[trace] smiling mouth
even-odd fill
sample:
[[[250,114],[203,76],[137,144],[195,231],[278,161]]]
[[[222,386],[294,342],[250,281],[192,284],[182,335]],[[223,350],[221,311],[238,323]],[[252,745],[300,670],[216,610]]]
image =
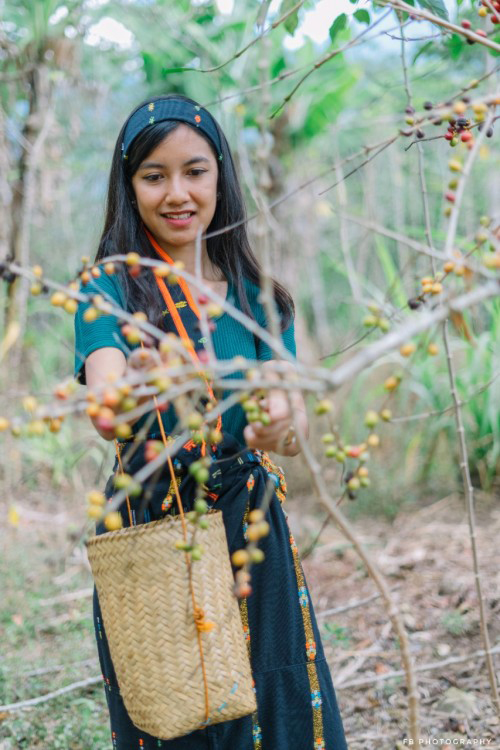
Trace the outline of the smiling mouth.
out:
[[[191,216],[193,216],[195,212],[187,211],[189,212],[175,213],[167,213],[161,214],[164,218],[171,219],[176,219],[183,220],[191,218]]]

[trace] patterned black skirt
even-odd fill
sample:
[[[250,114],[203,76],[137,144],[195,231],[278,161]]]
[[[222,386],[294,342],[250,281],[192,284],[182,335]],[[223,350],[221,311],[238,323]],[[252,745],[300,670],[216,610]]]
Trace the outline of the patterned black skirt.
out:
[[[270,525],[270,534],[258,543],[265,554],[265,561],[252,567],[252,593],[248,598],[239,600],[242,625],[248,647],[257,700],[257,710],[253,715],[212,725],[173,740],[160,740],[138,729],[129,717],[121,697],[107,642],[97,595],[94,587],[94,624],[111,725],[112,747],[121,750],[298,750],[348,750],[329,668],[326,661],[310,597],[296,547],[282,503],[285,498],[286,486],[282,471],[270,461],[267,454],[241,446],[232,436],[226,435],[213,453],[206,499],[209,505],[222,511],[230,553],[245,546],[248,513],[262,503],[268,478],[273,480],[275,488],[266,518]],[[134,523],[146,522],[177,512],[173,483],[167,467],[142,489],[148,496],[147,510],[141,513],[142,497],[131,499]],[[191,511],[195,496],[196,484],[186,468],[199,457],[199,448],[191,443],[181,449],[174,458],[176,477],[185,510]],[[132,474],[145,464],[143,443],[126,443],[121,452],[124,471]],[[109,499],[113,493],[112,474],[104,491]],[[124,526],[130,525],[125,503],[121,509]],[[106,530],[99,523],[97,534]],[[119,467],[116,458],[113,473]]]

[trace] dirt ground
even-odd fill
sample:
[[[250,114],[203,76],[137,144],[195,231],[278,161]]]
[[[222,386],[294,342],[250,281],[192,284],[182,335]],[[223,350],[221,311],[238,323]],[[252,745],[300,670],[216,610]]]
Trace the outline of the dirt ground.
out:
[[[393,522],[365,518],[354,522],[357,533],[386,578],[406,626],[417,673],[422,746],[497,748],[500,725],[493,706],[484,657],[477,653],[483,649],[467,519],[462,498],[450,495],[421,509],[400,513]],[[81,680],[96,678],[99,674],[91,618],[91,578],[81,545],[83,510],[71,505],[51,509],[46,494],[42,493],[18,500],[18,515],[0,528],[0,570],[3,582],[0,633],[3,657],[0,667],[0,704],[12,703],[45,694]],[[304,556],[303,563],[331,669],[350,750],[402,750],[407,747],[408,705],[397,641],[387,616],[387,608],[353,549],[330,523],[324,528],[312,553],[306,554],[324,519],[321,509],[314,513],[297,498],[286,504],[290,527]],[[97,681],[21,713],[0,713],[0,750],[104,750],[110,747],[103,689]],[[497,665],[500,658],[500,605],[499,570],[500,506],[497,499],[477,493],[477,539],[491,643]],[[4,504],[1,517],[6,518],[8,509]]]
[[[421,746],[497,747],[500,725],[492,701],[485,659],[476,653],[484,648],[480,630],[479,611],[474,579],[468,522],[463,499],[452,495],[419,510],[399,514],[394,522],[368,519],[355,522],[357,532],[386,579],[406,625],[417,674],[421,724]],[[408,709],[404,677],[390,676],[402,669],[397,642],[387,616],[386,607],[352,547],[333,526],[328,525],[321,534],[319,542],[303,563],[317,613],[350,748],[398,748],[407,747]],[[496,647],[495,666],[500,664],[500,576],[499,572],[500,506],[497,499],[476,494],[476,533],[491,648]],[[319,519],[301,518],[297,503],[288,508],[290,525],[304,553],[318,531]],[[367,600],[364,604],[340,612],[330,611]]]

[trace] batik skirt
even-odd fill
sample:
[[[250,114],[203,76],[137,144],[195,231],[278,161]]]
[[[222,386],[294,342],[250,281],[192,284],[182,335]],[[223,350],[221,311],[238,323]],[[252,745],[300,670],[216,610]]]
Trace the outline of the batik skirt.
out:
[[[328,750],[348,750],[329,667],[325,658],[311,600],[293,536],[290,531],[283,505],[287,488],[283,472],[263,452],[242,447],[230,434],[226,436],[211,454],[210,476],[206,484],[208,505],[222,511],[230,554],[246,545],[247,518],[250,511],[261,506],[269,477],[274,482],[274,490],[266,516],[271,532],[258,543],[265,554],[264,561],[251,567],[252,592],[248,598],[239,600],[242,626],[249,654],[256,694],[257,711],[252,715],[212,725],[175,739],[161,740],[138,729],[129,717],[121,697],[108,645],[97,594],[94,587],[94,625],[111,725],[112,748],[119,750]],[[155,480],[146,482],[142,492],[149,495],[146,512],[141,511],[142,496],[131,499],[134,523],[145,522],[178,512],[173,482],[167,466]],[[177,482],[185,511],[192,510],[197,486],[188,471],[189,464],[200,457],[200,447],[188,442],[175,456],[174,465]],[[124,443],[121,453],[124,471],[133,474],[145,464],[143,443]],[[105,490],[108,499],[113,495],[113,477],[118,468],[117,458]],[[124,526],[129,526],[129,515],[124,503],[121,509]],[[100,523],[96,531],[101,534],[106,530]]]

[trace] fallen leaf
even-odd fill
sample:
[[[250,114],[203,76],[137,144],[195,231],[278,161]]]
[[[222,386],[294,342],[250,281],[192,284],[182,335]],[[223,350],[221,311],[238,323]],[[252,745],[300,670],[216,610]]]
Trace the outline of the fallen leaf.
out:
[[[467,717],[477,715],[477,701],[475,695],[451,686],[443,695],[436,705],[438,710],[453,716],[457,719],[457,717]]]
[[[20,516],[18,511],[15,506],[11,506],[8,511],[7,516],[8,523],[16,528],[19,524]]]

